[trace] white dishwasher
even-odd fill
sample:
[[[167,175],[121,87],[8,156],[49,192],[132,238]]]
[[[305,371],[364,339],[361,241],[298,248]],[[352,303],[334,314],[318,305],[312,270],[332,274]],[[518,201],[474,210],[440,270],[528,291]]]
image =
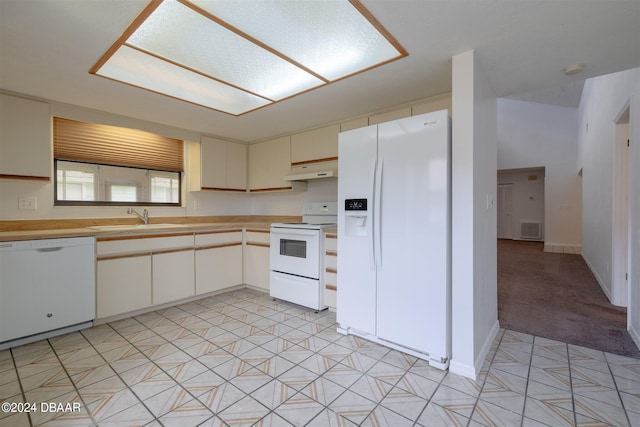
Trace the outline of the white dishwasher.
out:
[[[49,335],[90,326],[95,316],[95,237],[76,237],[18,241],[0,242],[0,348],[10,347],[9,341],[57,330]],[[26,339],[16,344],[22,344],[31,340]]]

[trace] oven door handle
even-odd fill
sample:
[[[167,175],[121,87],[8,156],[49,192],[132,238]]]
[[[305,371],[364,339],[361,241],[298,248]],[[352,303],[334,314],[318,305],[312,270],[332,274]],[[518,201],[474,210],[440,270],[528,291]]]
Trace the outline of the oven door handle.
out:
[[[279,228],[271,228],[271,234],[278,237],[284,237],[291,238],[289,237],[310,236],[315,236],[319,235],[318,230],[295,229]]]

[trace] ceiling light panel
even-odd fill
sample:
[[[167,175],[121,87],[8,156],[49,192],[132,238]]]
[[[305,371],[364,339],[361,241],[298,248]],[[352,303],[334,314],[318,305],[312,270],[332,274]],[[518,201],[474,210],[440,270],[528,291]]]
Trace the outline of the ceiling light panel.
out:
[[[331,81],[344,77],[406,55],[400,48],[396,48],[379,30],[348,1],[306,0],[271,0],[249,1],[227,0],[190,0],[195,4],[305,67]]]
[[[139,48],[203,74],[271,100],[279,100],[324,84],[323,81],[269,51],[264,49],[184,5],[174,1],[164,1],[152,14],[127,40],[126,44]]]
[[[97,74],[172,97],[185,100],[192,103],[238,115],[244,112],[255,109],[270,103],[270,101],[197,74],[183,68],[123,45],[110,58],[100,69]]]
[[[91,69],[90,73],[234,115],[239,115],[349,76],[406,56],[406,52],[382,27],[357,0],[150,0],[148,5],[114,44]]]

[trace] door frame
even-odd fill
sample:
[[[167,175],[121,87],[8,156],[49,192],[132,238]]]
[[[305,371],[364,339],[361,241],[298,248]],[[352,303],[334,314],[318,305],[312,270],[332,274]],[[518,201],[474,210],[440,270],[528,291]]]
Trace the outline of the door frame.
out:
[[[615,128],[613,197],[612,251],[611,288],[611,304],[627,307],[629,299],[629,286],[628,276],[631,250],[630,245],[631,240],[629,223],[630,175],[630,158],[627,143],[630,137],[630,102],[627,102],[615,119],[614,124]]]

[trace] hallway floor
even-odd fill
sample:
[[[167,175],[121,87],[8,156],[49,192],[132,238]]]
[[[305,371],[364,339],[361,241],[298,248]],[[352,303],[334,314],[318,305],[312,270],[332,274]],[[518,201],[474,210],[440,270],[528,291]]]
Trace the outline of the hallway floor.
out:
[[[627,330],[627,309],[611,304],[581,255],[570,253],[555,253],[543,252],[544,243],[539,242],[508,240],[498,240],[498,318],[502,327],[529,334],[596,349],[606,352],[640,359],[640,352]]]
[[[334,312],[318,312],[275,300],[260,292],[242,289],[0,352],[0,426],[253,426],[497,426],[562,426],[593,425],[640,426],[640,360],[629,358],[502,329],[496,338],[479,378],[474,381],[430,367],[427,362],[358,338],[337,334]],[[13,413],[23,401],[29,403],[30,413]]]

